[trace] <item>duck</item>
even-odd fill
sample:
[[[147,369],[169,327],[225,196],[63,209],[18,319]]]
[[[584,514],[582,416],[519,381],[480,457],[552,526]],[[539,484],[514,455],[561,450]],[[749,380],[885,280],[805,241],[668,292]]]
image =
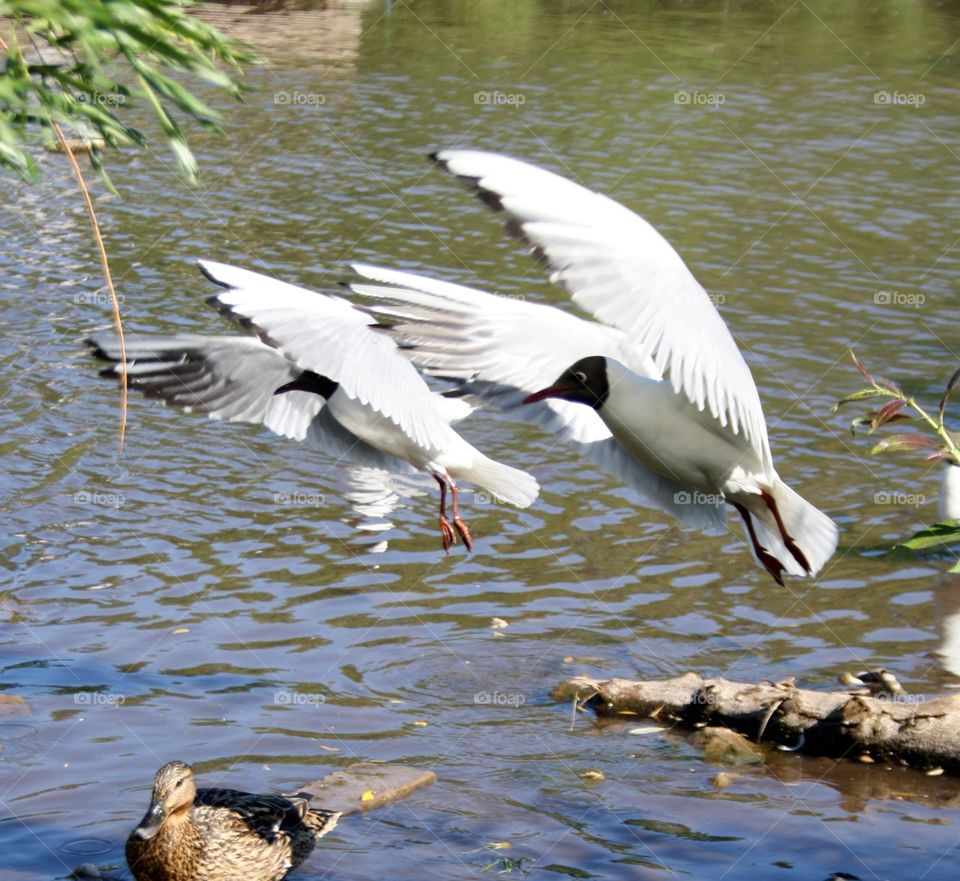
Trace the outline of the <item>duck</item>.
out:
[[[304,861],[314,849],[316,841],[334,828],[341,814],[309,806],[309,794],[283,795],[255,794],[229,789],[197,788],[193,768],[183,761],[170,761],[156,771],[149,809],[126,841],[126,860],[136,881],[279,881]]]
[[[341,297],[315,292],[252,271],[204,259],[198,263],[202,273],[223,290],[206,301],[233,322],[254,332],[249,336],[210,336],[183,334],[168,336],[129,336],[121,353],[119,338],[107,333],[87,340],[95,356],[111,363],[101,375],[126,378],[129,386],[180,410],[205,413],[210,419],[258,423],[277,434],[322,449],[335,458],[395,473],[421,472],[432,476],[440,488],[438,525],[445,553],[461,538],[468,551],[473,549],[472,534],[460,511],[457,480],[471,481],[493,496],[523,509],[537,498],[540,484],[528,473],[493,460],[474,447],[452,427],[475,409],[467,400],[433,393],[411,362],[399,353],[395,340],[377,330],[379,322]],[[446,496],[450,493],[453,518],[447,517]]]
[[[416,274],[355,262],[348,286],[422,372],[454,382],[460,392],[529,417],[559,439],[575,442],[586,456],[682,522],[715,533],[725,530],[729,507],[741,517],[754,558],[782,586],[784,576],[816,576],[836,550],[840,533],[833,520],[785,484],[774,467],[761,400],[749,367],[711,299],[667,240],[647,221],[615,200],[521,159],[483,151],[450,148],[431,155],[433,162],[473,190],[485,204],[503,215],[507,230],[520,239],[589,319],[521,297],[506,297]]]

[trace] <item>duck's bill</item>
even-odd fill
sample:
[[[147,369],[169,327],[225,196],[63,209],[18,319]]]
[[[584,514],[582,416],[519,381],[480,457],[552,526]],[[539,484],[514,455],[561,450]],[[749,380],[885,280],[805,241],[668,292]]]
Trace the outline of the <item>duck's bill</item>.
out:
[[[153,837],[159,830],[165,818],[165,816],[162,805],[158,804],[153,804],[150,808],[134,831],[131,833],[131,837],[147,840]]]
[[[527,405],[550,398],[561,396],[564,391],[563,386],[555,385],[533,393],[523,399],[522,404]]]

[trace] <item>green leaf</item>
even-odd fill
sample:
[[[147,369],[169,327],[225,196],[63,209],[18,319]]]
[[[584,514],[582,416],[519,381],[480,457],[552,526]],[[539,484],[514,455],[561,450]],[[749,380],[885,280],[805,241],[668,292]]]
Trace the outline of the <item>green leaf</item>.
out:
[[[892,421],[909,417],[900,414],[899,411],[906,405],[906,401],[902,399],[896,399],[885,404],[874,416],[871,425],[872,429],[874,430]]]
[[[857,369],[868,382],[873,383],[873,378],[862,365],[851,348],[850,354]]]
[[[891,452],[910,451],[924,449],[935,449],[939,446],[933,440],[918,434],[902,434],[888,437],[883,439],[870,450],[870,454],[873,455],[884,452]]]
[[[883,391],[873,388],[864,388],[845,397],[840,400],[831,408],[831,412],[835,412],[844,404],[861,400],[879,397],[885,397],[886,395]]]
[[[943,424],[945,409],[948,401],[957,384],[960,379],[960,369],[954,372],[949,380],[939,404],[939,420],[941,425]]]
[[[909,539],[897,546],[914,550],[943,549],[960,542],[960,522],[952,521],[940,521],[919,531]]]

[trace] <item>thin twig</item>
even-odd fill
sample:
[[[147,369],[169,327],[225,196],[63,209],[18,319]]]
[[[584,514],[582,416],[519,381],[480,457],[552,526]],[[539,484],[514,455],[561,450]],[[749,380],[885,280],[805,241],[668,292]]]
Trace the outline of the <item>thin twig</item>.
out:
[[[127,368],[125,350],[125,342],[118,299],[114,286],[107,256],[94,206],[80,168],[74,154],[57,121],[51,121],[54,130],[68,158],[87,207],[106,285],[110,296],[114,322],[118,336],[120,356],[121,398],[121,412],[119,436],[119,447],[122,452],[125,434],[127,406]]]

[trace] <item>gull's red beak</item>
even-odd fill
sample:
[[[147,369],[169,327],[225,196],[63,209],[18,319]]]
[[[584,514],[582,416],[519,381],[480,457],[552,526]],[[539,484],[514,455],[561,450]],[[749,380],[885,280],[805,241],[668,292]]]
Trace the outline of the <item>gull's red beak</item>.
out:
[[[550,398],[564,398],[578,390],[579,386],[563,381],[565,377],[562,377],[553,385],[533,393],[524,398],[522,404],[530,404]]]
[[[554,385],[533,393],[525,397],[521,403],[525,405],[534,403],[548,398],[560,396],[565,388],[559,385]]]

